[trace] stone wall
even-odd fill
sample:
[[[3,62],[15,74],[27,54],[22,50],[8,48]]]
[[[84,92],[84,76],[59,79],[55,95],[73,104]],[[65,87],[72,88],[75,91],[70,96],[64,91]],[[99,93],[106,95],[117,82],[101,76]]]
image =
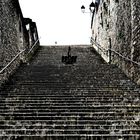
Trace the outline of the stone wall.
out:
[[[6,66],[17,54],[25,49],[26,51],[19,56],[14,63],[11,64],[4,72],[0,74],[0,86],[5,80],[9,79],[8,78],[15,70],[20,64],[22,62],[28,61],[27,60],[27,54],[32,45],[34,44],[37,39],[38,41],[38,36],[36,25],[34,25],[34,30],[36,30],[37,31],[31,31],[27,30],[26,26],[22,13],[18,0],[0,0],[0,70]],[[34,37],[31,39],[31,35],[34,36],[32,35],[36,36],[36,38]],[[35,24],[35,23],[31,21],[31,24]],[[32,40],[33,40],[31,45],[30,40]]]
[[[123,56],[132,60],[138,62],[140,61],[140,1],[136,0],[131,0],[127,1],[121,0],[101,0],[100,3],[98,10],[95,14],[93,18],[92,28],[93,34],[93,40],[94,40],[100,44],[103,48],[107,49],[111,49],[119,53]],[[100,49],[99,49],[93,44],[95,48],[107,62],[109,62],[113,64],[115,64],[119,67],[124,71],[126,75],[133,79],[133,80],[139,84],[140,84],[140,70],[139,66],[121,57],[117,54],[109,51],[105,53]]]
[[[131,56],[134,61],[140,62],[140,1],[136,0],[132,0],[131,4],[132,6],[131,5],[132,9],[131,11],[132,19],[132,41],[131,41],[132,43]],[[136,81],[137,81],[138,84],[140,84],[140,65],[138,68],[137,65],[132,65],[131,72],[132,70],[132,78]]]

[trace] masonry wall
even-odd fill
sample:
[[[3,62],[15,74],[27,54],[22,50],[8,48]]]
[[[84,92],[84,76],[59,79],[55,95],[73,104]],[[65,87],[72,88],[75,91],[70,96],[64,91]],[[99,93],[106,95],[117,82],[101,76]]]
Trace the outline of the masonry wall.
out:
[[[132,19],[132,47],[131,56],[134,61],[140,62],[140,1],[136,0],[132,0],[131,4],[132,6],[131,5],[132,9],[131,11]],[[136,81],[137,81],[138,84],[140,84],[140,65],[138,68],[137,65],[132,65],[131,72],[132,70],[132,78]]]
[[[5,81],[7,80],[9,76],[13,73],[20,64],[22,62],[28,61],[27,60],[27,54],[30,48],[31,48],[30,39],[31,41],[29,33],[29,32],[26,28],[26,26],[18,0],[0,0],[0,70],[2,70],[17,54],[25,49],[26,51],[19,56],[14,63],[13,63],[2,73],[0,73],[0,85]],[[32,44],[36,43],[35,42],[38,38],[35,39]],[[31,32],[30,34],[34,34],[34,32]]]
[[[108,49],[110,48],[115,51],[119,53],[123,56],[137,62],[139,62],[140,58],[140,1],[134,0],[125,1],[123,0],[102,0],[100,3],[98,11],[96,13],[93,18],[94,18],[92,25],[93,35],[93,39],[100,44],[102,48]],[[140,66],[136,65],[133,63],[124,59],[117,54],[113,52],[111,52],[111,57],[109,56],[110,52],[109,51],[105,53],[101,50],[97,50],[99,49],[94,45],[93,45],[96,49],[107,62],[109,62],[109,60],[112,64],[116,64],[119,67],[131,78],[140,85]]]

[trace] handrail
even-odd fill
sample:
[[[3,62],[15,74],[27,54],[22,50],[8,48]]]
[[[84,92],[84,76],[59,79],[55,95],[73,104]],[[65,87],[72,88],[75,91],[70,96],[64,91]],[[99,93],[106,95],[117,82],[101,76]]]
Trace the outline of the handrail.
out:
[[[9,67],[16,59],[19,55],[25,51],[26,50],[23,50],[17,54],[5,67],[1,70],[0,69],[0,74],[2,74],[5,70],[5,68],[6,70],[8,66]]]
[[[110,51],[120,56],[121,58],[126,59],[126,60],[131,62],[139,66],[140,66],[140,62],[139,64],[137,61],[134,61],[124,56],[118,52],[114,50],[109,48],[110,49],[108,49],[101,47],[101,45],[96,42],[95,41],[92,37],[91,39],[92,44],[93,43],[99,48],[107,52]]]
[[[33,49],[37,43],[40,39],[42,37],[38,38],[36,42],[33,44],[31,48],[27,54],[29,54]]]
[[[105,52],[105,51],[108,52],[108,49],[104,48],[99,44],[96,42],[95,41],[92,37],[91,40],[91,42],[95,44],[97,47]]]
[[[0,70],[0,74],[1,74],[14,62],[19,55],[26,51],[26,49],[23,50],[16,55],[5,67]],[[27,54],[29,54],[33,49],[39,40],[41,38],[39,38],[33,45]]]
[[[127,60],[128,61],[129,61],[140,66],[140,62],[139,64],[137,61],[134,61],[130,59],[129,58],[124,56],[116,51],[112,49],[109,49],[110,51],[115,53],[121,57]]]

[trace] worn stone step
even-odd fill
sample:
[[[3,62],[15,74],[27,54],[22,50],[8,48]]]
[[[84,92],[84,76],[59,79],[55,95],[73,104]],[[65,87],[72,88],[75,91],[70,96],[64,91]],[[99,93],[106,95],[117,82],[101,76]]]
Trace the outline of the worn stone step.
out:
[[[114,112],[115,116],[114,117],[116,116],[117,118],[117,114],[119,116],[117,113],[117,112],[121,112],[125,111],[122,117],[124,116],[128,116],[129,117],[129,113],[132,114],[132,111],[135,115],[133,116],[137,119],[139,119],[139,115],[136,115],[140,112],[139,111],[140,108],[132,108],[128,110],[128,112],[127,111],[127,110],[124,109],[120,110],[118,108],[116,109],[112,109],[108,110],[102,109],[97,110],[97,108],[90,110],[92,109],[82,109],[82,108],[78,110],[76,109],[67,109],[69,108],[62,109],[56,108],[58,109],[46,108],[29,108],[23,107],[25,108],[15,107],[17,108],[11,107],[3,107],[5,108],[0,108],[4,110],[5,111],[1,111],[2,113],[10,111],[13,113],[16,112],[14,113],[18,112],[22,113],[31,112],[37,114],[40,112],[44,112],[42,113],[46,112],[54,114],[54,113],[62,115],[60,114],[66,114],[70,112],[70,113],[75,114],[85,114],[85,113],[93,115],[92,114],[92,112],[95,112],[95,114],[98,112],[106,112],[104,113],[110,112]],[[135,118],[130,118],[132,120]],[[83,111],[84,113],[82,113]],[[128,113],[128,115],[126,114]],[[103,116],[102,117],[103,119]],[[118,119],[119,121],[119,118]]]
[[[40,95],[29,95],[31,96],[25,95],[26,96],[19,94],[20,95],[14,94],[16,95],[9,95],[5,98],[1,98],[0,101],[7,103],[12,101],[15,102],[13,101],[17,102],[15,101],[21,101],[25,102],[25,100],[27,101],[31,101],[32,103],[32,100],[38,102],[40,102],[40,100],[43,102],[48,103],[46,102],[51,102],[55,101],[62,102],[68,102],[72,101],[73,103],[73,101],[77,102],[75,101],[81,102],[85,104],[89,102],[93,102],[93,104],[98,102],[99,104],[101,103],[105,103],[103,102],[113,104],[114,102],[114,104],[119,101],[120,101],[120,104],[124,104],[123,103],[127,105],[128,104],[132,105],[134,104],[138,104],[140,101],[138,97],[134,98],[130,97],[126,98],[128,97],[123,97],[119,98],[117,95],[117,97],[112,96],[102,97],[104,96],[98,97],[97,96],[97,95],[88,96],[84,95],[85,96],[81,95],[82,96],[78,95],[74,95],[69,96],[69,94],[67,97],[67,94],[59,96],[60,97],[53,95],[54,96]],[[113,98],[115,99],[110,99]]]
[[[98,125],[94,125],[88,124],[85,126],[81,124],[74,124],[76,125],[72,124],[74,125],[70,124],[63,124],[61,125],[57,124],[59,125],[55,124],[50,125],[48,124],[42,124],[38,123],[34,124],[30,125],[32,124],[23,124],[17,123],[16,127],[15,125],[11,125],[7,124],[5,125],[1,125],[0,130],[7,129],[7,130],[10,129],[16,129],[14,128],[20,129],[24,129],[22,128],[29,129],[54,129],[52,128],[59,129],[64,129],[62,130],[67,129],[87,129],[85,128],[89,129],[87,128],[91,129],[106,130],[110,130],[117,129],[115,130],[131,129],[131,126],[133,129],[137,129],[138,127],[139,126],[131,125],[133,126],[125,125],[126,126],[122,125],[100,125],[102,126]]]
[[[51,135],[57,136],[58,135],[60,136],[64,134],[64,135],[67,134],[67,135],[71,134],[75,135],[74,134],[80,135],[80,134],[96,136],[100,134],[104,136],[108,135],[117,136],[123,135],[121,136],[138,136],[139,130],[131,129],[126,129],[122,130],[122,131],[118,129],[115,130],[115,133],[114,131],[93,129],[66,129],[67,130],[59,129],[28,129],[22,128],[24,129],[14,129],[8,130],[10,129],[1,130],[0,133],[2,135],[11,135],[9,134],[21,136],[27,135],[34,136],[38,136],[42,135],[43,132],[43,136],[46,135],[48,136]],[[121,134],[120,132],[121,131]]]
[[[22,105],[24,103],[25,106],[53,106],[51,105],[60,106],[94,106],[99,105],[104,106],[102,105],[107,106],[111,105],[109,104],[113,105],[114,103],[114,106],[124,106],[122,105],[129,106],[137,106],[137,103],[133,103],[133,101],[130,102],[130,101],[124,103],[123,101],[123,103],[118,100],[119,101],[102,101],[98,102],[100,101],[98,100],[89,101],[85,103],[85,101],[81,102],[83,101],[79,102],[81,101],[71,101],[69,100],[68,102],[64,100],[65,101],[56,101],[50,100],[52,101],[48,100],[50,101],[42,101],[42,102],[41,104],[39,99],[39,101],[27,100],[29,101],[25,100],[27,101],[23,100],[25,101],[21,100],[16,100],[14,101],[12,100],[7,102],[5,101],[1,101],[0,105],[1,107],[6,105],[9,106],[15,106]]]
[[[122,112],[124,111],[120,112],[122,111],[115,113],[117,112],[111,111],[109,110],[108,112],[102,111],[98,112],[98,111],[93,113],[91,112],[79,112],[81,113],[77,112],[60,112],[60,114],[56,112],[49,112],[46,110],[42,111],[44,112],[39,112],[37,109],[36,112],[32,112],[32,109],[31,111],[26,113],[24,112],[20,112],[20,110],[16,110],[13,112],[7,112],[6,110],[1,112],[0,111],[1,115],[2,116],[6,116],[10,115],[17,116],[31,116],[35,115],[35,114],[39,116],[43,116],[55,118],[62,118],[69,117],[76,118],[77,116],[77,120],[80,116],[87,117],[92,117],[90,118],[94,117],[93,118],[95,117],[96,118],[98,114],[99,117],[103,117],[105,118],[109,116],[111,117],[114,116],[120,117],[121,116],[125,117],[126,116],[131,116],[134,118],[139,117],[138,113],[136,116],[136,112],[137,111],[132,111],[132,110],[128,112]]]
[[[51,124],[56,123],[57,125],[70,124],[72,123],[73,126],[73,122],[75,125],[75,120],[71,119],[66,119],[68,120],[64,122],[64,120],[33,120],[35,119],[27,120],[8,120],[2,119],[4,120],[0,120],[0,124],[2,125],[7,124],[15,125],[24,124],[28,124],[32,125],[34,124],[38,124],[38,123],[43,125],[44,124]],[[122,124],[124,125],[128,124],[130,127],[131,125],[129,124],[135,125],[135,124],[138,125],[139,128],[139,124],[138,120],[137,122],[135,122],[131,120],[127,120],[123,118],[123,119],[118,120],[118,119],[111,120],[107,120],[99,119],[98,121],[94,119],[83,119],[79,120],[79,124],[91,124],[92,126],[97,125],[101,126],[104,125]]]

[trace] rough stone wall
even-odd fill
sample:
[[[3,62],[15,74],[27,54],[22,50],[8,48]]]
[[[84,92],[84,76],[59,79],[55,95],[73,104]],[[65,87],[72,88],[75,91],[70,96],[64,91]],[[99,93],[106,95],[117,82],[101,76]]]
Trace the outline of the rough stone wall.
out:
[[[0,74],[0,86],[3,82],[3,81],[7,80],[10,75],[14,72],[16,68],[20,65],[21,61],[25,62],[27,60],[26,57],[27,53],[31,47],[29,44],[30,36],[25,24],[21,9],[20,10],[20,6],[18,0],[0,0],[0,70],[6,66],[18,53],[25,49],[26,51],[18,57],[14,63],[7,68],[4,72]],[[34,32],[29,33],[32,34],[34,34]],[[34,44],[35,40],[33,43]],[[36,33],[37,35],[37,32]]]
[[[17,36],[16,25],[17,27],[16,22],[16,11],[14,11],[14,6],[12,1],[8,1],[8,0],[4,2],[4,0],[1,0],[1,5],[0,3],[1,8],[0,13],[1,11],[0,16],[0,20],[1,36],[0,35],[1,41],[0,49],[1,54],[2,54],[0,59],[1,65],[1,66],[5,66],[12,58],[12,57],[17,54],[15,53],[18,51]]]
[[[115,4],[117,3],[112,2],[111,4],[109,0],[101,0],[99,6],[98,10],[96,10],[94,17],[93,23],[92,26],[93,36],[92,36],[95,41],[100,44],[103,48],[108,49],[110,45],[109,40],[110,36],[112,36],[112,43],[115,43],[115,34],[116,30],[115,25],[115,21],[118,19],[114,18],[116,14],[116,11],[114,7],[118,6]],[[109,62],[109,53],[107,52],[102,51],[102,49],[100,49],[96,48],[96,49],[107,62]],[[94,47],[96,47],[95,45]]]
[[[117,14],[117,20],[115,24],[116,28],[116,33],[115,38],[116,42],[117,43],[113,44],[112,49],[115,50],[127,58],[131,59],[131,43],[132,33],[131,16],[131,1],[119,1],[118,4],[118,6],[116,10],[117,11],[116,16]],[[113,52],[112,61],[114,63],[115,63],[128,75],[130,74],[131,76],[131,62],[124,59],[123,59],[114,53]]]
[[[107,49],[111,48],[111,49],[116,51],[125,57],[131,59],[131,60],[139,62],[140,58],[140,6],[140,1],[136,0],[131,0],[127,1],[121,0],[102,0],[100,3],[98,11],[95,15],[94,17],[92,29],[93,31],[93,39],[97,41],[102,47]],[[136,82],[140,84],[140,71],[139,66],[118,56],[118,55],[112,52],[111,55],[111,59],[110,61],[109,53],[103,53],[99,52],[106,61],[117,65],[131,78]]]
[[[132,47],[131,52],[131,56],[132,60],[139,62],[140,62],[140,1],[138,0],[133,0],[131,1],[131,5],[132,11],[131,9],[132,21],[132,38],[131,42],[132,46],[130,47]],[[138,68],[137,65],[132,65],[131,69],[132,73],[131,71],[132,75],[131,76],[139,85],[140,83],[140,65]]]

